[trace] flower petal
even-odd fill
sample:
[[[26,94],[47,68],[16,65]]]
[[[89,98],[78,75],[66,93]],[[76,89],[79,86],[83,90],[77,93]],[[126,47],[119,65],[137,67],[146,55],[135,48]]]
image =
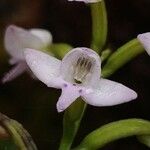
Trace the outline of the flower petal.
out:
[[[100,79],[99,83],[97,85],[97,89],[93,89],[92,91],[83,93],[82,95],[85,101],[89,104],[96,106],[110,106],[119,104],[127,102],[132,100],[136,98],[137,96],[136,92],[123,85],[119,83],[115,82],[105,79]]]
[[[146,32],[148,33],[139,34],[137,37],[138,39],[144,47],[148,54],[150,55],[150,32]]]
[[[70,1],[76,1],[88,3],[94,3],[102,1],[100,0],[67,0]]]
[[[2,79],[2,83],[5,83],[11,81],[26,71],[28,67],[26,63],[25,62],[21,62],[19,63],[12,68],[8,73],[6,73]]]
[[[12,56],[18,59],[20,59],[24,60],[23,48],[27,48],[40,49],[42,48],[44,44],[42,40],[38,37],[32,34],[28,31],[14,25],[10,25],[6,30],[5,37],[4,42],[5,40],[5,47],[8,53]]]
[[[80,91],[79,87],[72,85],[68,83],[64,83],[63,87],[62,88],[62,93],[57,103],[57,111],[60,112],[64,111],[67,107],[69,107],[80,95]]]
[[[49,31],[42,29],[32,29],[28,31],[31,31],[29,32],[36,36],[40,38],[44,44],[46,46],[51,44],[52,42],[52,35]]]
[[[25,49],[25,53],[24,51],[26,61],[30,68],[38,79],[40,80],[48,86],[51,87],[60,88],[61,84],[61,80],[59,78],[59,72],[61,61],[47,54],[40,51],[35,50],[31,49]]]
[[[62,78],[67,81],[72,83],[74,79],[74,73],[77,63],[80,58],[85,58],[89,59],[92,63],[92,66],[90,71],[86,77],[86,85],[91,86],[95,86],[95,84],[99,79],[101,71],[101,61],[99,55],[94,51],[88,48],[82,47],[78,47],[80,48],[75,48],[71,50],[71,51],[66,54],[62,61],[61,68],[61,74]],[[82,71],[81,72],[82,74]]]

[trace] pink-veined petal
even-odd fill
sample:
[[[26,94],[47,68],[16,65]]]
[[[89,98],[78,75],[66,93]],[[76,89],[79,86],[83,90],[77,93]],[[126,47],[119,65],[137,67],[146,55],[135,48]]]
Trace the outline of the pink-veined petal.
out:
[[[8,53],[12,56],[18,59],[24,60],[24,58],[23,49],[26,48],[41,49],[44,45],[44,44],[40,38],[32,34],[28,31],[14,25],[11,25],[6,29],[4,41],[5,43],[5,47]]]
[[[57,104],[57,110],[58,112],[62,112],[63,111],[73,103],[80,95],[80,91],[81,89],[77,86],[72,85],[69,83],[64,83],[63,88],[62,86],[62,91],[61,96],[60,96],[58,101]]]
[[[61,87],[61,79],[59,78],[61,61],[47,54],[37,50],[29,49],[25,49],[25,53],[24,51],[26,61],[28,65],[37,78],[47,85],[48,87],[52,87],[59,88]]]
[[[150,55],[150,32],[146,32],[148,33],[139,34],[137,37],[138,39],[141,43],[149,55]]]
[[[49,31],[42,29],[37,29],[39,28],[35,29],[37,28],[33,29],[35,28],[29,30],[30,32],[31,33],[36,36],[40,38],[44,44],[46,46],[51,44],[52,42],[52,35]]]
[[[93,89],[89,92],[86,92],[82,94],[83,97],[86,102],[91,105],[96,106],[111,106],[127,102],[137,98],[137,96],[136,92],[129,88],[119,83],[105,79],[100,79],[99,83],[97,83],[97,89]]]
[[[26,71],[28,67],[26,63],[25,62],[21,62],[17,64],[7,73],[6,73],[2,79],[2,83],[5,83],[11,81]]]

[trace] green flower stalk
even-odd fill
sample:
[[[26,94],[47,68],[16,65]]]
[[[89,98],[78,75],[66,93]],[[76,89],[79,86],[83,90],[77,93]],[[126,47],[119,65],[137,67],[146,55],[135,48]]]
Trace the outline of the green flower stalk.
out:
[[[144,48],[143,47],[137,39],[134,39],[130,41],[119,48],[111,55],[104,66],[102,71],[102,75],[103,77],[107,77],[111,75],[120,68],[128,62],[133,59],[140,54],[144,52]]]
[[[112,52],[109,48],[107,49],[103,51],[102,50],[101,57],[101,61],[104,62],[107,58],[108,60],[109,55],[110,56]]]
[[[80,125],[81,120],[87,105],[82,101],[83,100],[79,98],[79,99],[72,104],[65,112],[63,120],[63,134],[60,145],[59,150],[70,150],[72,144],[76,134]]]
[[[108,25],[107,18],[107,13],[104,0],[101,1],[97,3],[94,3],[90,4],[91,8],[92,24],[92,39],[91,48],[97,52],[100,53],[105,45],[106,44],[107,34],[108,27],[107,23]]]

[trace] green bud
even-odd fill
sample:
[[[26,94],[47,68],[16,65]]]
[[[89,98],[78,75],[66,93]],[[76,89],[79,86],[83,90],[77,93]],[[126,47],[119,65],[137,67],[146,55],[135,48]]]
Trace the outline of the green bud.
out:
[[[57,58],[62,59],[65,55],[65,54],[69,52],[73,47],[68,44],[64,43],[57,43],[59,44],[54,43],[56,44],[51,44],[49,48],[50,49],[50,53],[51,51]]]

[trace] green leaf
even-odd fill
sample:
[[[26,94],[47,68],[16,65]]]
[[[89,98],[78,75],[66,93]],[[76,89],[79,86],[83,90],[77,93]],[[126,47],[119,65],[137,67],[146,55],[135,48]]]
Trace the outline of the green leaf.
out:
[[[21,150],[37,150],[36,146],[33,141],[31,137],[27,131],[25,130],[21,124],[14,120],[9,118],[6,116],[0,113],[0,121],[3,126],[7,131],[9,133],[10,137],[18,149],[19,148]]]
[[[134,39],[130,41],[121,47],[116,50],[109,58],[107,62],[104,66],[102,70],[102,75],[103,77],[107,77],[113,74],[116,70],[120,68],[125,64],[143,52],[144,52],[144,48],[143,47],[137,39]]]
[[[125,120],[118,121],[111,123],[107,124],[92,132],[86,136],[78,147],[73,150],[96,150],[104,146],[109,143],[119,139],[122,138],[123,138],[136,135],[150,135],[150,122],[145,120],[139,119],[129,119]]]

